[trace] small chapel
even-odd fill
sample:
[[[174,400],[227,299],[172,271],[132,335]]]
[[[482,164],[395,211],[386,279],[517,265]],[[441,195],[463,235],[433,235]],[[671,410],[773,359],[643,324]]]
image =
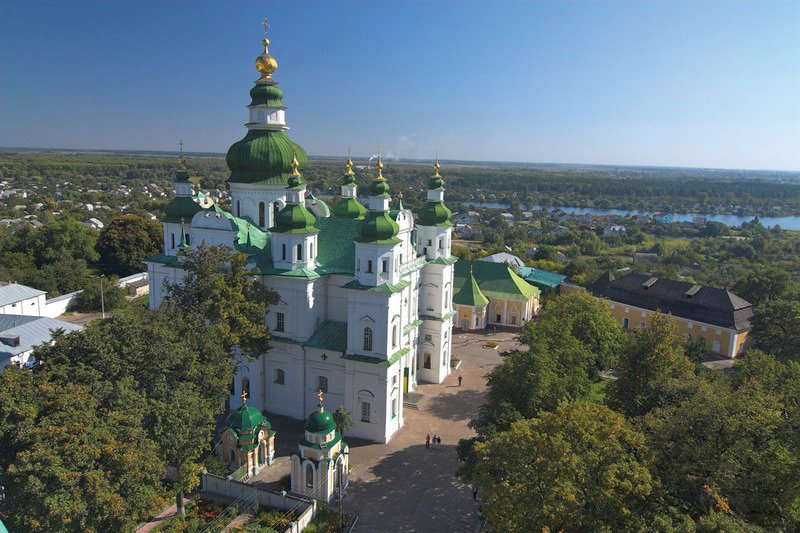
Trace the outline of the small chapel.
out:
[[[217,449],[217,453],[222,462],[227,464],[232,471],[245,467],[247,476],[251,477],[259,473],[262,468],[273,463],[275,452],[275,439],[276,431],[271,429],[271,425],[261,411],[246,404],[247,396],[245,391],[242,395],[242,405],[230,413],[226,418]]]

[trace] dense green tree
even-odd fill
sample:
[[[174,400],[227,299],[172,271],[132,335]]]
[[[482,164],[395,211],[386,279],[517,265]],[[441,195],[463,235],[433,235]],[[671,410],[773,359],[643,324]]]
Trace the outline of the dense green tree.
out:
[[[184,268],[184,278],[182,283],[166,283],[167,304],[183,313],[200,316],[214,326],[229,350],[238,345],[247,358],[258,357],[269,349],[269,331],[265,323],[269,305],[277,303],[278,297],[276,293],[259,282],[245,270],[248,262],[247,255],[233,251],[228,245],[207,246],[203,244],[180,255]]]
[[[134,215],[123,215],[115,217],[101,233],[96,246],[98,252],[100,256],[99,263],[104,272],[124,276],[143,271],[145,267],[141,261],[145,258],[157,254],[163,247],[163,231],[160,223]]]
[[[333,411],[332,415],[336,424],[337,430],[343,435],[352,428],[353,425],[352,414],[350,410],[343,406],[339,406]]]
[[[163,501],[159,483],[165,470],[155,446],[142,428],[138,417],[110,407],[87,386],[52,382],[47,374],[9,369],[0,373],[0,482],[4,487],[5,498],[0,500],[0,511],[12,531],[53,532],[86,532],[129,531],[139,521],[157,512]]]
[[[655,314],[648,326],[636,331],[629,336],[622,350],[616,368],[619,377],[607,387],[607,401],[611,407],[630,416],[642,415],[658,403],[659,391],[665,380],[672,378],[686,378],[694,375],[694,366],[685,356],[683,350],[683,340],[676,334],[674,323],[665,315]]]
[[[790,275],[784,270],[772,267],[770,268],[758,268],[749,270],[746,274],[736,281],[733,287],[733,291],[739,296],[752,303],[755,308],[766,301],[778,299],[786,295],[792,284]]]
[[[498,434],[487,442],[475,444],[477,461],[473,482],[484,490],[483,510],[487,518],[487,530],[507,533],[541,531],[606,532],[642,530],[646,523],[644,511],[650,505],[649,498],[654,488],[654,482],[648,470],[648,456],[644,436],[631,427],[622,416],[603,406],[580,401],[561,403],[554,412],[544,412],[539,417],[515,422],[509,431]]]
[[[89,280],[90,271],[84,259],[70,258],[63,258],[37,269],[33,268],[26,271],[20,283],[48,292],[49,298],[83,289]]]
[[[714,502],[708,498],[712,492],[725,499],[733,512],[748,521],[765,527],[774,528],[795,518],[790,514],[800,506],[800,457],[796,453],[793,435],[800,431],[783,413],[780,400],[759,386],[748,385],[732,391],[725,381],[718,384],[699,382],[692,396],[679,404],[655,408],[642,419],[642,428],[648,437],[648,443],[654,455],[653,471],[662,483],[670,501],[693,516],[702,516]]]
[[[163,460],[176,468],[176,493],[190,490],[196,485],[202,452],[208,448],[215,417],[223,412],[231,381],[234,366],[224,341],[217,328],[208,326],[200,316],[183,314],[170,307],[155,310],[135,309],[113,317],[85,330],[79,335],[56,336],[54,344],[39,349],[36,353],[44,369],[60,382],[70,382],[90,387],[94,395],[112,408],[125,409],[138,415],[147,434],[154,441]]]
[[[68,258],[81,259],[89,263],[95,262],[99,256],[95,249],[98,236],[97,231],[83,225],[71,218],[65,218],[48,223],[37,229],[30,231],[28,245],[32,249],[36,265],[40,267]],[[20,231],[27,232],[27,227]],[[27,241],[26,236],[21,237]]]
[[[751,320],[751,334],[754,338],[754,343],[757,348],[777,357],[792,359],[800,361],[800,301],[794,300],[778,299],[765,302],[757,307]]]
[[[90,278],[85,285],[82,292],[76,297],[74,305],[74,309],[81,312],[93,312],[118,310],[127,307],[128,303],[126,299],[126,292],[123,288],[118,287],[107,278],[102,277],[100,278]]]

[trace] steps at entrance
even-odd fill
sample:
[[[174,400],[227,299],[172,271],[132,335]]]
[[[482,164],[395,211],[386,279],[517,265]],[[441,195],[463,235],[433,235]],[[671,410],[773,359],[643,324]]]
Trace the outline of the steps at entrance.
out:
[[[427,400],[426,396],[422,394],[412,392],[404,395],[403,402],[404,408],[419,411],[421,411],[424,405]]]

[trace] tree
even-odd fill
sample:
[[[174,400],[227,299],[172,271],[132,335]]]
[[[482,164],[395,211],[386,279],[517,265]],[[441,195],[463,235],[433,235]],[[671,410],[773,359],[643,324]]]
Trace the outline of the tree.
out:
[[[683,355],[683,340],[676,334],[674,324],[670,318],[657,312],[652,318],[648,326],[635,332],[629,336],[615,367],[618,373],[618,379],[611,383],[607,389],[608,393],[607,400],[609,406],[629,416],[636,416],[644,414],[658,403],[658,391],[665,381],[671,378],[687,378],[694,375],[693,364]]]
[[[269,331],[265,323],[268,307],[278,302],[278,294],[257,281],[254,276],[245,270],[248,260],[245,254],[239,253],[224,245],[208,246],[202,244],[196,248],[182,253],[180,257],[184,268],[184,277],[181,283],[166,283],[167,304],[182,313],[200,316],[214,326],[230,351],[237,345],[247,358],[256,358],[269,349]]]
[[[755,347],[779,358],[793,359],[800,361],[800,301],[794,300],[777,299],[766,301],[757,308],[751,321],[751,334],[754,338]]]
[[[96,248],[100,256],[100,265],[105,272],[125,276],[144,270],[144,265],[141,261],[145,258],[156,254],[162,250],[163,242],[163,231],[161,226],[157,221],[147,220],[136,215],[122,215],[114,218],[102,232],[97,242]]]
[[[691,361],[695,363],[699,363],[709,355],[706,343],[705,338],[701,336],[696,336],[684,347],[686,357]]]
[[[595,298],[586,291],[574,291],[560,296],[548,302],[536,321],[528,321],[519,337],[520,342],[531,347],[548,343],[556,337],[567,335],[572,336],[588,349],[591,355],[591,365],[587,370],[592,374],[599,370],[610,368],[616,361],[625,337],[622,328],[610,313],[606,303]]]
[[[648,470],[644,436],[631,427],[622,416],[603,406],[580,401],[561,403],[555,412],[544,412],[538,418],[516,421],[510,430],[499,434],[487,442],[475,444],[477,460],[474,483],[484,489],[484,506],[488,531],[517,532],[548,531],[601,532],[641,530],[646,523],[643,513],[655,485]]]
[[[695,380],[698,384],[692,396],[677,404],[655,408],[642,418],[641,425],[654,454],[653,471],[663,484],[667,499],[680,505],[694,517],[703,516],[715,503],[713,494],[718,494],[735,514],[747,521],[773,530],[784,522],[787,526],[797,518],[790,515],[791,510],[797,511],[800,504],[800,458],[796,453],[798,427],[785,413],[783,404],[778,397],[752,383],[734,390],[725,382],[711,383]],[[791,525],[787,530],[795,530],[799,522]]]
[[[764,302],[781,298],[786,295],[791,286],[791,277],[787,271],[776,268],[759,268],[750,270],[735,283],[732,290],[739,296],[743,298],[757,307]]]
[[[126,294],[124,289],[117,286],[105,277],[98,278],[90,278],[84,287],[83,292],[76,297],[74,307],[77,311],[86,312],[97,312],[104,309],[107,311],[116,310],[127,306]]]
[[[162,460],[176,468],[176,492],[180,495],[196,486],[202,452],[208,449],[216,416],[223,412],[231,381],[234,366],[231,354],[217,328],[208,326],[202,318],[195,315],[184,315],[172,308],[161,308],[156,310],[136,309],[113,317],[85,330],[78,335],[56,336],[53,343],[36,350],[36,357],[42,361],[42,368],[60,382],[81,384],[90,388],[93,395],[110,407],[124,410],[139,417],[143,428],[155,443]],[[179,511],[183,508],[179,498]]]
[[[142,429],[139,418],[119,410],[111,409],[86,386],[52,382],[47,374],[8,369],[0,374],[0,482],[5,488],[5,498],[0,501],[0,513],[13,530],[51,532],[97,532],[129,530],[136,522],[154,514],[162,505],[160,482],[165,469],[154,444]]]
[[[37,268],[68,258],[81,259],[88,263],[92,263],[97,260],[99,256],[95,249],[97,238],[97,233],[94,229],[86,227],[73,219],[68,218],[47,223],[30,234],[30,239],[26,244],[32,248]]]
[[[353,423],[351,416],[351,411],[343,406],[338,406],[332,415],[336,424],[337,430],[342,436],[352,427]]]

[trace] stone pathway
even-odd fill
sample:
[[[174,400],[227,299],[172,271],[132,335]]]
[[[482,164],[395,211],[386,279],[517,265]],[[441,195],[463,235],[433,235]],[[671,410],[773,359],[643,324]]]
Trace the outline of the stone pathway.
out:
[[[177,505],[174,503],[155,517],[137,529],[135,533],[148,533],[155,528],[166,519],[174,516],[177,512]],[[184,505],[188,504],[191,501],[187,498],[184,498]]]

